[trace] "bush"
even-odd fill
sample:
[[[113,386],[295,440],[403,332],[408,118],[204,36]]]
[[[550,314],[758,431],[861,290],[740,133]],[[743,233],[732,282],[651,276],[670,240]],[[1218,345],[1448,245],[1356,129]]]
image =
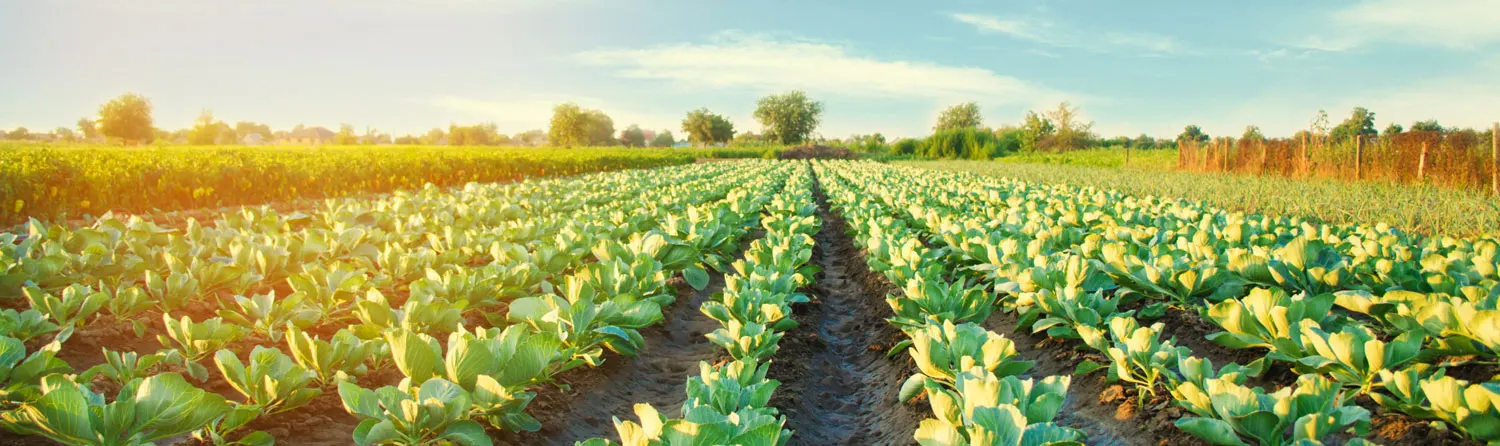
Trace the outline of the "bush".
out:
[[[859,156],[847,148],[816,145],[790,147],[780,152],[780,159],[853,159]]]
[[[993,158],[1004,154],[997,138],[987,130],[971,128],[939,130],[925,140],[918,154],[928,158],[985,160]]]
[[[904,138],[892,145],[891,154],[897,156],[912,156],[917,155],[921,148],[921,141],[916,139]]]

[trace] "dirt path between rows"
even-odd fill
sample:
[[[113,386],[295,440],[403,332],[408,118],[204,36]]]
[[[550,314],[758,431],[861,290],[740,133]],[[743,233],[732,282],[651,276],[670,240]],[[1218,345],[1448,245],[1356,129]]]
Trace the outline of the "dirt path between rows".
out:
[[[801,325],[787,333],[769,371],[770,377],[783,382],[772,401],[788,419],[787,427],[796,432],[789,444],[800,445],[894,445],[914,443],[912,435],[926,414],[925,403],[905,406],[896,402],[900,384],[916,369],[905,355],[888,360],[883,353],[904,336],[884,319],[889,311],[883,300],[890,286],[866,269],[863,256],[846,233],[844,220],[830,211],[822,192],[814,183],[823,227],[815,237],[814,262],[822,268],[810,290],[814,301],[794,306],[793,316]]]
[[[528,445],[571,445],[578,441],[599,437],[615,440],[619,438],[612,421],[615,416],[625,420],[637,420],[632,409],[636,403],[649,403],[665,416],[678,417],[685,397],[685,382],[689,377],[698,376],[699,361],[714,362],[727,356],[703,336],[721,326],[700,311],[701,304],[724,288],[723,274],[710,270],[712,280],[704,290],[698,291],[678,282],[678,300],[666,310],[663,323],[641,330],[647,346],[634,359],[608,353],[602,367],[574,369],[559,376],[559,381],[572,387],[564,393],[552,387],[544,388],[527,410],[543,424],[542,430],[534,433],[505,433],[500,435],[501,444]]]

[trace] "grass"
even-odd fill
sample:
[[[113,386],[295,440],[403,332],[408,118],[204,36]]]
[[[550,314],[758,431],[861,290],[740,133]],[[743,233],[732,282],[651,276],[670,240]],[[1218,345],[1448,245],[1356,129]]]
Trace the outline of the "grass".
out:
[[[1061,163],[1043,164],[1009,161],[1003,162],[947,161],[904,161],[897,164],[940,170],[966,171],[1039,183],[1063,183],[1117,190],[1134,195],[1178,198],[1205,202],[1228,210],[1279,216],[1293,216],[1336,224],[1372,224],[1384,222],[1410,232],[1432,235],[1470,236],[1500,233],[1500,198],[1488,194],[1428,186],[1371,182],[1361,182],[1168,171],[1145,167],[1113,168]]]
[[[1120,149],[1091,149],[1057,153],[1040,152],[1036,153],[1018,153],[997,158],[993,161],[1003,163],[1047,164],[1118,168],[1126,165],[1125,151]],[[1129,164],[1133,168],[1153,170],[1169,170],[1175,167],[1177,160],[1177,150],[1165,149],[1161,150],[1131,150]]]

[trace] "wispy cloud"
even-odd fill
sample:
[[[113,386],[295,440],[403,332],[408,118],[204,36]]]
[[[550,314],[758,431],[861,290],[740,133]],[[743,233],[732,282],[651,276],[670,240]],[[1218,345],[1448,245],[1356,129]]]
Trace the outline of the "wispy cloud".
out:
[[[669,81],[681,86],[701,88],[745,88],[765,90],[798,89],[857,98],[957,99],[1019,104],[1044,103],[1070,96],[1044,86],[976,67],[943,65],[920,61],[888,60],[857,55],[848,46],[814,40],[781,38],[731,31],[718,34],[705,43],[679,43],[636,49],[610,48],[587,51],[574,55],[573,59],[586,65],[614,68],[616,75],[629,78]]]
[[[1350,50],[1377,43],[1396,43],[1432,46],[1464,51],[1480,50],[1500,42],[1500,0],[1450,0],[1423,2],[1403,0],[1369,0],[1332,12],[1326,19],[1326,31],[1305,36],[1296,43],[1298,47],[1333,52]]]
[[[1076,49],[1094,52],[1126,52],[1150,55],[1181,54],[1189,52],[1175,37],[1143,32],[1111,31],[1088,31],[1067,26],[1042,17],[1032,16],[1005,18],[989,15],[966,13],[949,14],[953,20],[975,27],[981,32],[1001,34],[1054,47]]]

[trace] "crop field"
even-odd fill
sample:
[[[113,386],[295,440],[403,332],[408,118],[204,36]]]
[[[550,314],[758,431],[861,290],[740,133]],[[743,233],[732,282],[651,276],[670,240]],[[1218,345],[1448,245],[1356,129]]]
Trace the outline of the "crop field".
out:
[[[1476,230],[1443,237],[1354,217],[1326,224],[1292,213],[1227,210],[1214,200],[1078,186],[1064,177],[972,173],[954,163],[937,170],[864,161],[747,160],[707,163],[622,156],[605,160],[566,159],[572,170],[477,181],[462,175],[443,185],[343,189],[291,204],[246,206],[168,222],[123,212],[83,221],[36,219],[0,239],[0,444],[451,445],[768,445],[1323,444],[1456,445],[1500,442],[1500,239]]]

